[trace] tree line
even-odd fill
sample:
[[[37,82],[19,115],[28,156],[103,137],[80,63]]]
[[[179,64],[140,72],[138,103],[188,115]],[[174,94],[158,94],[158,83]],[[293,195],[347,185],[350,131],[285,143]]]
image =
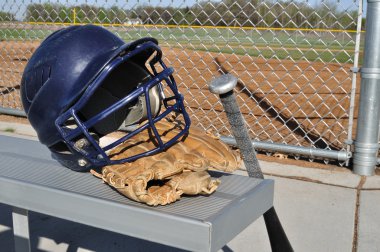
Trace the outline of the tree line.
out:
[[[26,16],[24,21],[29,22],[49,22],[72,23],[124,23],[128,18],[128,11],[122,9],[116,6],[109,8],[99,7],[85,4],[77,6],[66,6],[61,4],[45,3],[36,3],[27,5]]]
[[[132,21],[144,24],[181,25],[220,26],[270,27],[303,28],[340,29],[356,29],[357,18],[358,16],[357,10],[340,10],[337,5],[327,1],[316,6],[311,6],[306,3],[295,2],[292,0],[278,1],[264,0],[223,0],[218,2],[207,1],[199,2],[191,6],[181,7],[165,7],[145,5],[141,5],[131,9],[126,9],[116,6],[108,8],[84,4],[76,6],[66,6],[61,4],[47,3],[34,3],[28,5],[24,21],[31,22],[53,22],[76,23],[109,23],[118,24],[127,23]],[[10,21],[15,20],[14,15],[6,12],[0,12],[0,21]]]
[[[0,21],[15,21],[16,19],[14,14],[8,12],[0,11]]]

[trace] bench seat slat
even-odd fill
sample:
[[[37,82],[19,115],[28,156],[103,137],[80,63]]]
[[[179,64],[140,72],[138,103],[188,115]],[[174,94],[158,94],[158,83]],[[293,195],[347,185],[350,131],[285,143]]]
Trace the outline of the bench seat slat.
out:
[[[192,251],[215,251],[220,248],[271,207],[273,203],[273,181],[256,179],[243,176],[212,172],[212,176],[220,178],[222,182],[216,193],[209,196],[184,197],[179,201],[168,206],[150,207],[140,203],[129,200],[110,187],[88,173],[80,173],[64,168],[51,158],[48,150],[38,142],[24,139],[0,135],[0,202],[22,208],[70,220],[140,238]]]

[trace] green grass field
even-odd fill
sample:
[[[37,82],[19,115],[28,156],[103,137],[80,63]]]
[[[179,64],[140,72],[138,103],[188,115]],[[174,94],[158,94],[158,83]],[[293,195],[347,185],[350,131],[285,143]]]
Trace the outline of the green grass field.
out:
[[[149,36],[157,38],[163,45],[190,49],[194,50],[242,55],[248,55],[254,57],[301,60],[343,63],[353,63],[354,57],[354,50],[355,34],[344,32],[313,31],[255,30],[212,28],[170,28],[149,26],[151,27],[110,27],[111,30],[127,41]],[[0,40],[41,40],[53,32],[52,27],[39,25],[35,26],[31,25],[26,25],[31,29],[18,29],[0,28]]]

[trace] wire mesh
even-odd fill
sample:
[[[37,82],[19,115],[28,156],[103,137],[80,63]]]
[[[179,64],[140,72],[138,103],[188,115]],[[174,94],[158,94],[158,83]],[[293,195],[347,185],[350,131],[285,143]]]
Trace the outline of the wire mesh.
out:
[[[218,98],[208,91],[207,84],[216,76],[228,72],[238,76],[237,98],[253,139],[263,141],[330,150],[346,150],[347,139],[351,139],[354,125],[349,123],[350,119],[355,122],[358,113],[350,113],[350,106],[359,96],[352,94],[353,74],[350,70],[359,54],[355,54],[355,46],[360,48],[360,40],[356,41],[361,29],[358,25],[359,11],[359,0],[341,1],[292,1],[253,0],[191,1],[122,1],[62,0],[30,2],[18,0],[6,0],[1,3],[0,22],[0,108],[22,109],[19,94],[22,73],[27,61],[43,39],[55,30],[71,25],[90,23],[105,26],[128,42],[148,35],[157,38],[163,50],[166,63],[174,67],[175,75],[180,91],[184,94],[186,104],[194,125],[226,135],[231,135],[227,121]]]

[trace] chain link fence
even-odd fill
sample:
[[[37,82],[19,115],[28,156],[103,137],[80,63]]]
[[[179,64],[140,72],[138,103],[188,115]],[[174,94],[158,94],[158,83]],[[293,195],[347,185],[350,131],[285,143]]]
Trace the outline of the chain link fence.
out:
[[[237,97],[252,137],[255,141],[275,147],[261,148],[268,152],[289,152],[296,156],[306,152],[310,158],[319,156],[309,150],[321,150],[329,152],[349,153],[357,118],[356,104],[358,99],[356,70],[361,62],[361,54],[362,6],[361,0],[339,1],[291,1],[254,0],[192,1],[126,1],[108,0],[100,1],[62,0],[30,2],[18,0],[4,0],[0,5],[0,106],[2,113],[22,114],[22,107],[19,96],[20,80],[27,61],[42,40],[53,31],[71,25],[90,23],[105,26],[127,41],[149,36],[157,38],[163,50],[166,63],[174,67],[176,79],[180,90],[184,95],[187,108],[195,125],[227,136],[231,135],[227,121],[217,97],[208,92],[207,84],[215,77],[224,73],[231,73],[238,76]],[[295,151],[288,151],[282,146],[295,147]],[[347,156],[332,158],[345,161]]]

